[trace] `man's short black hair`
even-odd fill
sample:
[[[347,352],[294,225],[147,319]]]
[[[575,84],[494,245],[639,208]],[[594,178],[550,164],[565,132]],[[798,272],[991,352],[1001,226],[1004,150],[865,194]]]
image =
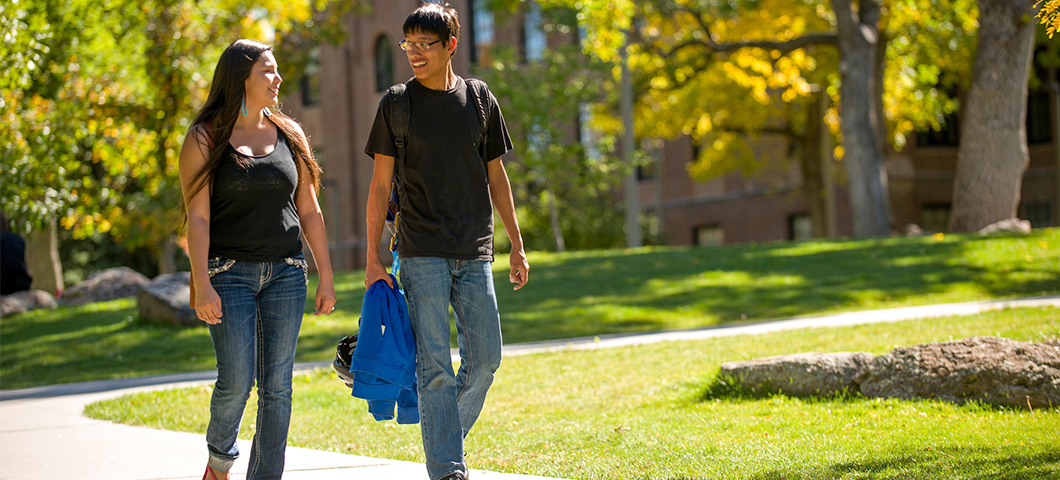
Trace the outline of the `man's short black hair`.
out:
[[[450,37],[459,39],[460,27],[457,11],[447,3],[443,5],[436,3],[425,3],[418,8],[409,15],[403,25],[403,32],[406,36],[416,33],[434,34],[448,46]]]

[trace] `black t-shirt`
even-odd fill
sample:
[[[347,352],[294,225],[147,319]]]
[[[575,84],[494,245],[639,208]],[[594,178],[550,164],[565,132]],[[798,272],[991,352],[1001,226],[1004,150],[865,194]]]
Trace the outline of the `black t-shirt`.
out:
[[[413,78],[407,85],[410,113],[404,165],[396,165],[401,187],[400,219],[398,223],[399,255],[409,257],[433,257],[468,260],[493,261],[493,214],[488,182],[487,163],[496,159],[513,148],[499,107],[491,92],[488,97],[489,116],[487,154],[485,160],[480,156],[478,146],[482,129],[477,108],[464,80],[460,77],[453,89],[442,91],[426,88]],[[380,154],[398,158],[388,112],[390,102],[389,95],[385,95],[380,102],[365,153],[371,157]]]
[[[298,179],[298,169],[283,133],[277,130],[278,139],[274,150],[267,155],[251,156],[241,154],[229,145],[223,159],[216,169],[210,201],[211,214],[209,256],[249,262],[268,262],[296,256],[302,252],[300,223],[295,202],[295,195]]]

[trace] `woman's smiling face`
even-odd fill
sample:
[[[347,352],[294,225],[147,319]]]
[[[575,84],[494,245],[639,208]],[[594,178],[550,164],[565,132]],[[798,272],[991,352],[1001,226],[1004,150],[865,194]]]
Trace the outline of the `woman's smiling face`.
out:
[[[282,81],[274,55],[271,51],[265,51],[259,57],[253,67],[250,75],[245,82],[245,86],[248,104],[261,108],[278,104],[279,88]]]

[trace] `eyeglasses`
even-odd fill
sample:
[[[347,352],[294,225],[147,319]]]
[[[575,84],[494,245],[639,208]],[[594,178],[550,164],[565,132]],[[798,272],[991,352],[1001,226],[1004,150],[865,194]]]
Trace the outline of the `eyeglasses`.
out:
[[[410,42],[407,40],[402,40],[398,43],[399,47],[403,50],[408,51],[414,48],[419,51],[427,50],[431,46],[441,41],[441,39],[430,42]]]

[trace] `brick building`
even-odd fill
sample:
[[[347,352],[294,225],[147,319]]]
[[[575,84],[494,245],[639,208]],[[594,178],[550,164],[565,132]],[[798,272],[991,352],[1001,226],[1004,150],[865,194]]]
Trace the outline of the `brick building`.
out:
[[[387,0],[375,2],[371,13],[347,17],[347,39],[338,46],[320,46],[296,97],[284,98],[284,110],[303,124],[325,173],[321,193],[333,265],[338,270],[363,268],[366,245],[365,206],[374,163],[363,152],[379,101],[388,86],[411,77],[412,71],[397,44],[403,37],[401,26],[408,13],[421,4],[420,0]],[[689,137],[655,142],[655,164],[642,172],[639,189],[642,210],[659,218],[667,245],[709,245],[803,239],[814,236],[808,209],[801,192],[803,181],[797,164],[786,157],[790,149],[783,140],[763,135],[756,149],[769,166],[749,178],[735,172],[704,183],[691,179],[686,166],[695,156],[696,148]],[[891,152],[886,160],[894,228],[914,223],[928,230],[945,231],[957,153],[955,117],[943,132],[917,135],[901,153]],[[1024,178],[1020,215],[1038,227],[1060,224],[1057,194],[1060,175],[1058,165],[1056,92],[1043,88],[1031,93],[1029,114],[1030,166]],[[476,7],[483,0],[448,0],[460,13],[462,29],[459,47],[453,62],[456,74],[469,77],[471,64],[487,64],[491,45],[516,45],[527,58],[546,45],[572,40],[572,34],[545,33],[534,26],[538,13],[533,9],[527,14],[497,16]],[[831,190],[832,236],[849,236],[852,232],[851,212],[845,189],[840,181]],[[843,176],[838,162],[831,162],[839,178]],[[1041,73],[1055,82],[1055,71]],[[506,161],[518,161],[515,151]]]

